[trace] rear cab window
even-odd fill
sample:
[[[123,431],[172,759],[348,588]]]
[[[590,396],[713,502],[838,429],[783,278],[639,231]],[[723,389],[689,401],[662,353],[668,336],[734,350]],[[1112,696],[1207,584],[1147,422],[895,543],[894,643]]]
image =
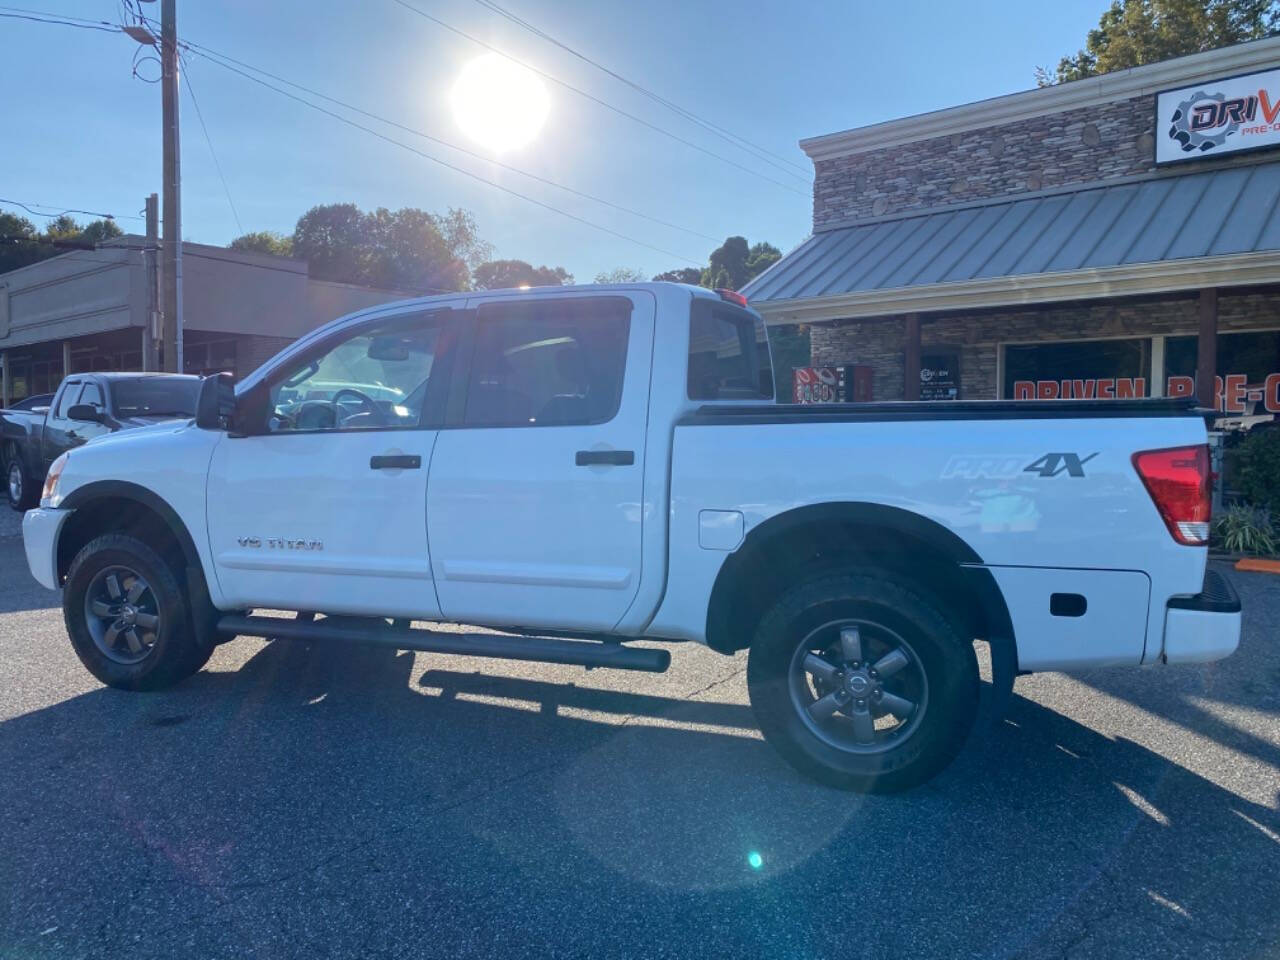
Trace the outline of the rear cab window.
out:
[[[763,320],[755,314],[728,303],[696,297],[691,308],[687,387],[688,399],[704,401],[769,401],[774,399],[774,384],[766,329]]]

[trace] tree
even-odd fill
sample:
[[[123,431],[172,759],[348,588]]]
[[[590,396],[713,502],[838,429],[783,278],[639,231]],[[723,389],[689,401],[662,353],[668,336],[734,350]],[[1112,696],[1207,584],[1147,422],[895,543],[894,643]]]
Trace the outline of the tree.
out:
[[[641,282],[645,282],[647,276],[643,271],[626,267],[618,267],[611,271],[598,273],[593,282],[597,284],[617,284]]]
[[[743,236],[732,236],[710,254],[708,267],[701,272],[701,285],[711,288],[724,288],[738,290],[782,257],[781,251],[769,243],[759,242],[750,247]]]
[[[508,288],[567,285],[573,283],[574,279],[563,267],[534,266],[522,260],[497,260],[478,264],[473,271],[473,283],[476,288],[487,290]]]
[[[307,261],[309,274],[315,278],[353,283],[367,283],[367,265],[370,255],[365,217],[356,204],[316,205],[300,217],[296,224],[292,240],[294,255]]]
[[[671,282],[697,285],[701,284],[702,270],[695,267],[688,267],[669,270],[652,277],[655,282]]]
[[[65,214],[51,220],[43,231],[38,231],[26,217],[0,212],[0,239],[0,266],[0,273],[66,253],[67,249],[54,243],[97,244],[113,238],[123,236],[123,232],[113,220],[101,219],[82,225],[71,216]]]
[[[299,218],[292,239],[292,254],[307,261],[310,275],[319,279],[430,292],[450,292],[469,288],[468,261],[487,253],[488,245],[479,241],[473,219],[464,211],[451,209],[441,217],[416,208],[403,208],[394,212],[384,207],[365,214],[354,203],[318,205]]]
[[[1085,47],[1073,55],[1062,57],[1054,71],[1038,66],[1035,72],[1038,86],[1044,86],[1080,79],[1252,40],[1280,33],[1280,4],[1273,0],[1114,0],[1100,18],[1098,27],[1087,32]]]
[[[37,232],[33,223],[24,217],[0,211],[0,272],[6,272],[38,261],[48,255],[40,253],[42,248],[36,243]]]
[[[469,269],[474,270],[481,264],[490,260],[493,254],[493,245],[480,240],[478,228],[473,216],[469,211],[456,208],[449,208],[446,214],[437,218],[437,224],[449,248],[454,254],[465,262]]]
[[[79,237],[83,241],[95,244],[100,244],[108,240],[124,236],[124,231],[118,226],[114,220],[100,219],[91,222],[84,227]]]
[[[229,245],[230,249],[242,252],[257,253],[288,257],[293,255],[293,238],[271,231],[257,231],[244,234],[232,240]]]
[[[446,292],[468,289],[470,276],[466,263],[451,246],[440,229],[436,216],[416,208],[403,208],[393,212],[385,208],[377,208],[366,220],[371,250],[367,268],[367,284],[378,287],[405,289],[423,289],[429,292]]]
[[[747,282],[751,281],[781,259],[782,253],[780,249],[766,242],[757,242],[749,250],[746,266]]]

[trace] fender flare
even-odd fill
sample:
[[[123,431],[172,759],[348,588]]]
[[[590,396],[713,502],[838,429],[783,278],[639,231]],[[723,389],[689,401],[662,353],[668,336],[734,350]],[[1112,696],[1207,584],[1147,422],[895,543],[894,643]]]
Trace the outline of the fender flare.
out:
[[[204,570],[193,538],[182,519],[166,500],[147,488],[133,482],[114,480],[94,481],[79,487],[67,494],[60,503],[60,508],[70,510],[82,509],[96,501],[107,499],[124,499],[136,502],[160,516],[181,547],[187,565]]]
[[[737,550],[726,559],[715,579],[708,607],[707,636],[723,626],[729,615],[727,600],[735,577],[752,562],[764,543],[793,529],[816,524],[852,523],[879,527],[927,544],[942,558],[954,564],[966,580],[983,615],[987,628],[993,675],[993,702],[987,710],[998,716],[1011,694],[1018,668],[1016,640],[1008,607],[1001,590],[979,554],[963,538],[937,521],[906,509],[878,503],[849,501],[800,506],[772,516],[751,530]]]
[[[192,623],[198,643],[204,647],[211,647],[219,641],[215,626],[218,612],[210,597],[207,575],[194,541],[184,521],[168,502],[148,488],[132,482],[115,480],[102,480],[88,483],[68,493],[61,502],[61,508],[69,510],[81,509],[101,500],[110,499],[130,500],[148,509],[159,516],[176,540],[182,552],[185,566],[183,573]],[[59,547],[55,544],[55,555]]]

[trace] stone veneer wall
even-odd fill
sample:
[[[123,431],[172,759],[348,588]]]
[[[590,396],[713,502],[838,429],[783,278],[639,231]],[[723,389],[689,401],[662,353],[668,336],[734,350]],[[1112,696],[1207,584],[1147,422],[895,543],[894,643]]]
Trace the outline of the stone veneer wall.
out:
[[[1012,311],[990,311],[933,318],[922,316],[922,344],[925,351],[932,347],[954,347],[960,350],[961,399],[997,399],[997,349],[1001,343],[1093,339],[1110,337],[1195,334],[1198,329],[1198,300],[1193,296],[1174,299],[1117,301],[1109,303],[1078,303]],[[904,323],[901,316],[814,324],[809,329],[813,365],[867,364],[874,368],[874,400],[899,400],[904,398]],[[1219,297],[1219,332],[1233,332],[1280,327],[1280,292],[1241,294],[1222,293]]]
[[[1154,96],[1146,95],[1099,106],[1076,109],[833,159],[815,161],[814,231],[842,222],[1145,173],[1154,170],[1153,152]]]

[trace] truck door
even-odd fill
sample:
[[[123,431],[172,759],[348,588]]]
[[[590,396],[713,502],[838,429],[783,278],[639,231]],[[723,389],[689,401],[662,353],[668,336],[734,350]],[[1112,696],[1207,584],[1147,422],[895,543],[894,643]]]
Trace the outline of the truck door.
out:
[[[605,630],[617,624],[638,592],[644,524],[665,519],[643,517],[643,467],[656,301],[647,293],[472,300],[475,311],[470,349],[466,350],[432,462],[428,487],[428,529],[438,596],[445,618],[487,624]]]
[[[227,601],[236,606],[434,619],[439,617],[427,546],[426,479],[441,416],[454,340],[449,309],[376,319],[341,328],[283,364],[237,401],[237,419],[245,409],[244,436],[227,436],[216,446],[207,479],[207,520],[216,576]]]
[[[65,380],[60,387],[46,416],[40,453],[42,459],[41,468],[46,471],[52,460],[65,451],[84,442],[88,437],[80,432],[96,425],[68,419],[68,410],[79,401],[85,383],[79,378]]]
[[[72,421],[67,432],[68,446],[78,446],[96,437],[111,432],[111,428],[105,424],[93,421]],[[85,381],[78,398],[71,401],[72,404],[86,404],[92,406],[101,414],[106,414],[107,406],[103,388],[99,382]],[[53,451],[54,456],[63,451]]]

